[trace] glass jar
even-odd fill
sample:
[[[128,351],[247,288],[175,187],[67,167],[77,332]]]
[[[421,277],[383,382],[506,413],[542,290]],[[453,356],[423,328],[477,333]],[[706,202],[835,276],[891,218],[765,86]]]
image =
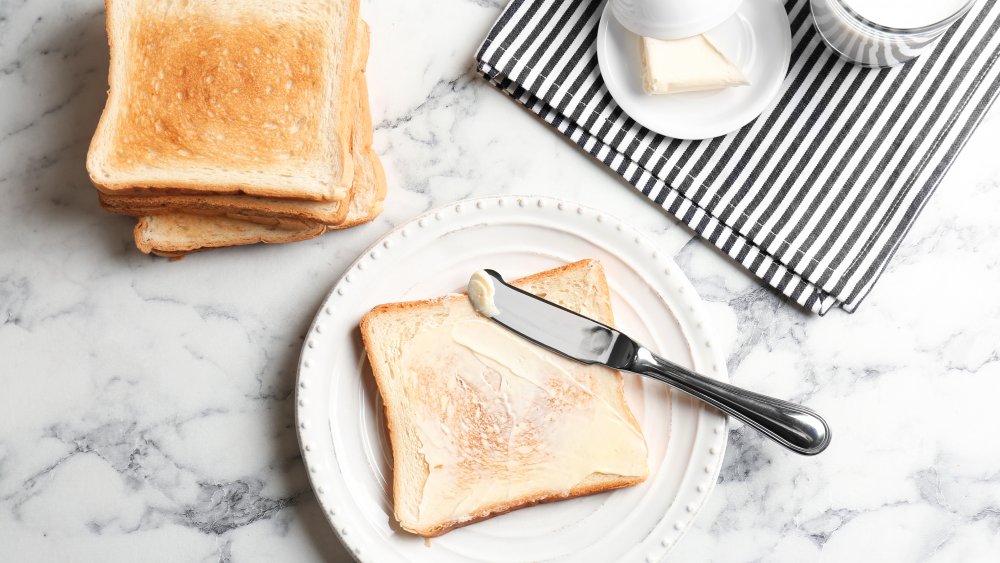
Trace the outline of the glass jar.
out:
[[[868,11],[866,17],[860,13],[857,6],[864,5],[865,0],[811,0],[811,10],[817,30],[827,45],[845,59],[867,67],[887,67],[903,63],[915,58],[929,45],[941,36],[948,28],[965,15],[974,4],[976,0],[960,0],[929,2],[922,8],[921,2],[899,3],[870,0],[871,4],[883,11]]]

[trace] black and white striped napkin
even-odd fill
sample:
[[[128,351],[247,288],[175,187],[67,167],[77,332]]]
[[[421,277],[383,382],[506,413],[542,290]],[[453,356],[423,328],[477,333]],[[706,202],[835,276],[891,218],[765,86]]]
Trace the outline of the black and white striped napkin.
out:
[[[595,49],[596,31],[603,5],[602,0],[511,0],[476,55],[481,74],[623,177],[628,182],[765,281],[800,304],[822,314],[836,304],[852,312],[870,290],[922,208],[1000,90],[1000,8],[996,0],[980,1],[939,43],[915,61],[895,68],[874,70],[846,63],[825,47],[812,24],[808,0],[785,1],[794,39],[791,63],[779,97],[757,120],[730,135],[704,141],[683,141],[662,137],[637,124],[617,106],[601,80]]]

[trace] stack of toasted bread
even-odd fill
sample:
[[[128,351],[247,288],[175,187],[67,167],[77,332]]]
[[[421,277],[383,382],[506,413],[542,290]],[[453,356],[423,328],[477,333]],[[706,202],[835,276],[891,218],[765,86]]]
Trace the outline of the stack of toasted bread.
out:
[[[134,241],[142,252],[177,257],[196,250],[246,244],[298,241],[370,221],[380,213],[387,188],[382,167],[372,147],[372,128],[365,74],[369,42],[367,25],[360,19],[358,0],[254,0],[230,3],[207,0],[107,0],[107,28],[111,53],[109,98],[88,153],[87,168],[105,210],[138,217]]]

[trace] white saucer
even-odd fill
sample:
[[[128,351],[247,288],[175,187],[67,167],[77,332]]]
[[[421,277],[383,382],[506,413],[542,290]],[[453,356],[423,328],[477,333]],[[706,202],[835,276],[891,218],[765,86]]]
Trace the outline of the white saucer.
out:
[[[597,51],[601,74],[610,93],[624,112],[646,128],[666,136],[681,139],[706,139],[730,133],[753,120],[778,96],[789,65],[791,50],[791,34],[789,21],[781,3],[776,0],[745,0],[733,16],[706,34],[711,40],[748,78],[750,85],[708,92],[697,92],[652,96],[643,91],[639,37],[622,26],[606,6],[598,28]]]

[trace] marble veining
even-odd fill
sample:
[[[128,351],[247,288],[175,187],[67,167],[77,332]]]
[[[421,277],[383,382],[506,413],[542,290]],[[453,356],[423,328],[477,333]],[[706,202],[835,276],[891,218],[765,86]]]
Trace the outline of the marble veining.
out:
[[[310,319],[329,288],[361,251],[390,228],[425,210],[473,195],[530,194],[564,197],[627,219],[677,262],[705,299],[735,383],[807,403],[828,416],[835,434],[831,449],[815,459],[791,455],[733,423],[719,484],[671,556],[675,561],[991,561],[1000,551],[1000,450],[996,446],[995,399],[1000,392],[1000,224],[995,217],[1000,205],[1000,120],[995,109],[966,147],[860,312],[817,318],[774,294],[474,74],[472,56],[504,2],[495,0],[366,0],[362,10],[373,31],[368,76],[379,151],[390,182],[386,211],[370,225],[291,245],[234,249],[197,255],[175,263],[140,255],[131,244],[131,220],[102,213],[84,170],[85,152],[105,99],[107,59],[103,4],[97,0],[16,0],[0,3],[0,353],[0,544],[5,560],[30,561],[349,561],[323,517],[306,478],[293,427],[294,370]]]

